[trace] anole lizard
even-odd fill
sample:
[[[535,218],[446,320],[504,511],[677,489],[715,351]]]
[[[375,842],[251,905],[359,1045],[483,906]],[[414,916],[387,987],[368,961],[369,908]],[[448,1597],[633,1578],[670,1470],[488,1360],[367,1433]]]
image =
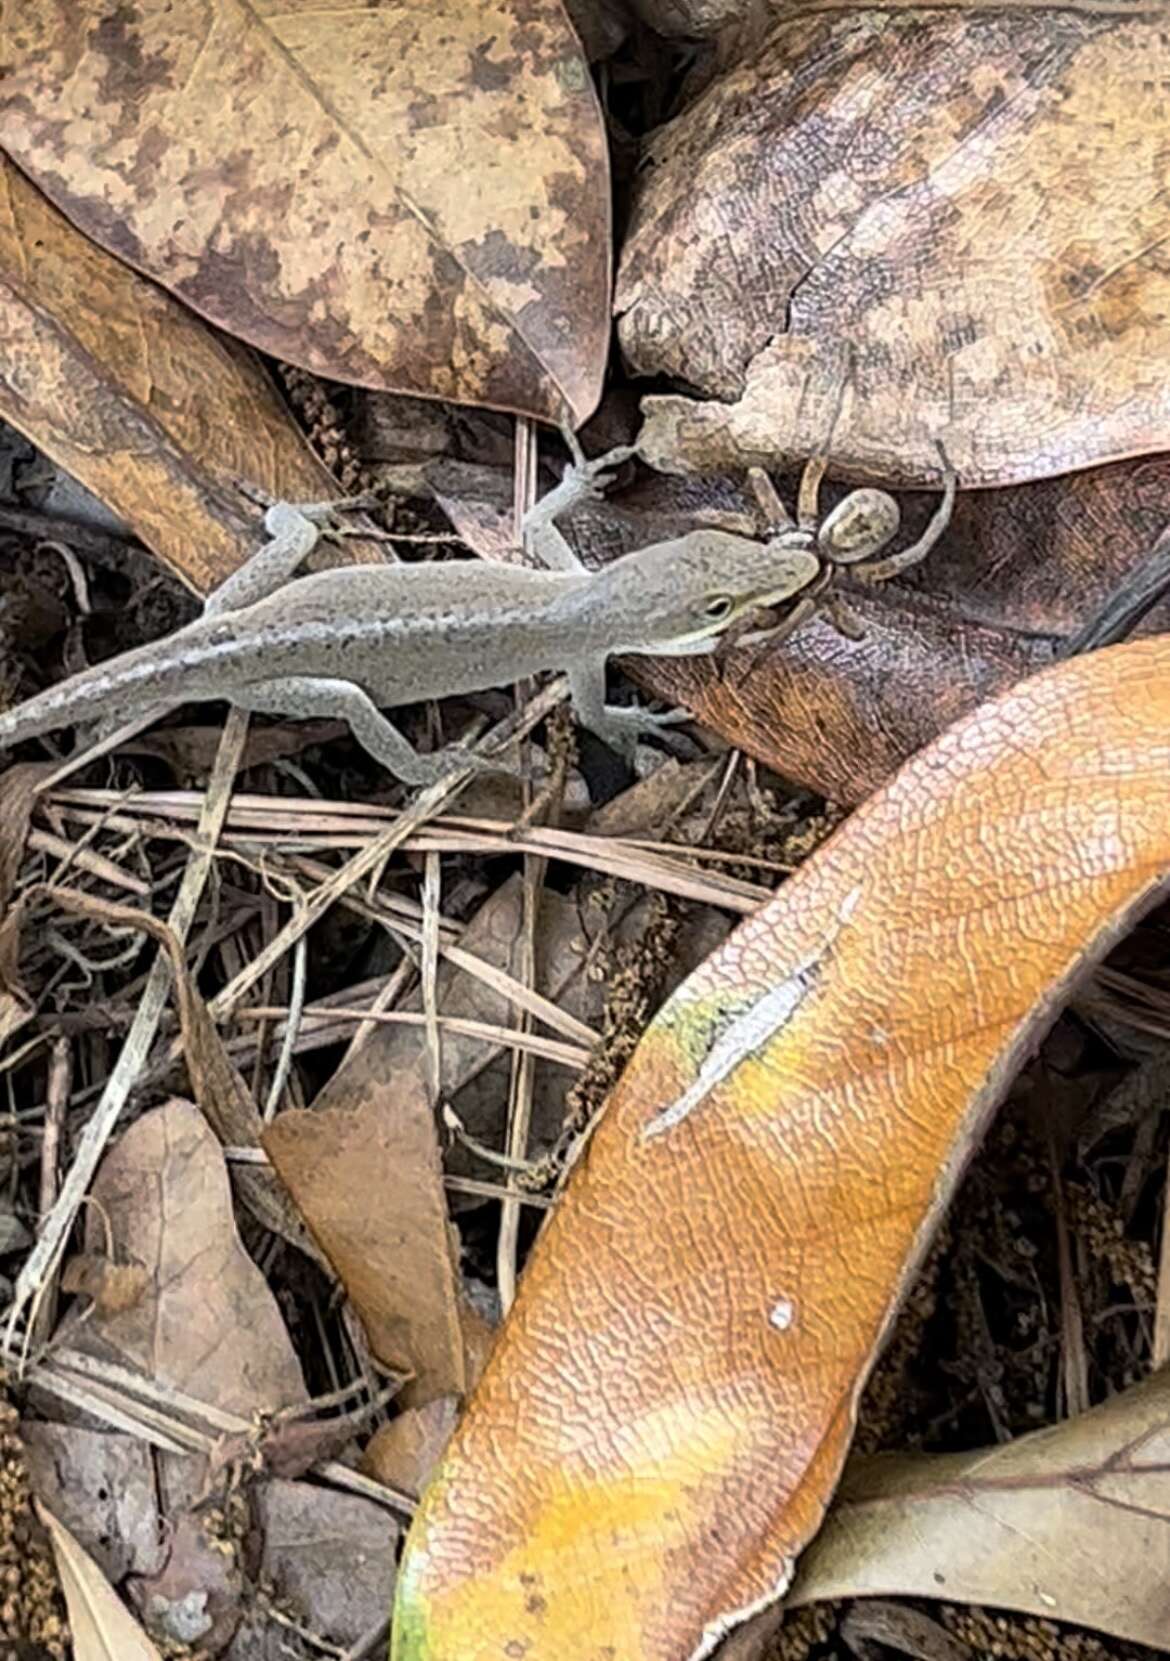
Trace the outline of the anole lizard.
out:
[[[782,535],[765,542],[704,528],[627,554],[595,574],[582,567],[554,522],[558,515],[605,487],[606,470],[633,452],[621,449],[568,471],[564,480],[525,517],[524,546],[550,569],[537,570],[471,561],[338,568],[292,577],[313,547],[331,510],[276,504],[264,517],[271,541],[209,597],[202,617],[162,639],[89,668],[0,715],[0,747],[77,722],[116,719],[172,709],[188,701],[224,699],[243,709],[286,716],[342,718],[368,753],[409,785],[430,784],[451,770],[478,762],[461,748],[421,756],[381,710],[481,690],[549,670],[566,670],[578,718],[607,742],[628,755],[637,734],[683,717],[605,704],[605,665],[610,654],[690,655],[710,651],[727,628],[752,610],[776,605],[810,585],[821,566],[810,548],[787,546]]]

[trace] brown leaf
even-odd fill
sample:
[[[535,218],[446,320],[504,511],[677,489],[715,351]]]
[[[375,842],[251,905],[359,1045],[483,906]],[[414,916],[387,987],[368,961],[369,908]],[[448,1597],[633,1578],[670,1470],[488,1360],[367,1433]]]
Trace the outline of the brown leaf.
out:
[[[1165,1648],[1170,1625],[1170,1373],[1164,1371],[1074,1419],[1003,1445],[950,1456],[888,1455],[851,1462],[825,1527],[805,1555],[787,1604],[791,1607],[828,1599],[903,1594],[1007,1608],[1093,1627],[1130,1641]]]
[[[87,240],[0,154],[0,413],[118,514],[180,580],[201,594],[231,573],[263,540],[259,509],[240,492],[240,481],[279,497],[319,501],[339,494],[337,484],[312,454],[262,368],[244,347],[219,337],[175,301]]]
[[[908,484],[938,481],[940,438],[966,487],[1022,481],[1170,446],[1170,385],[1153,367],[1170,359],[1170,201],[1149,182],[1164,175],[1170,28],[1163,12],[1146,17],[1086,16],[1055,8],[1010,10],[875,10],[783,19],[653,142],[621,263],[616,303],[623,347],[639,372],[680,377],[710,398],[649,397],[641,448],[650,465],[676,471],[779,464],[827,451],[845,472]]]
[[[417,1496],[422,1491],[448,1442],[458,1414],[458,1403],[455,1397],[440,1397],[422,1407],[407,1409],[379,1429],[362,1453],[361,1470],[391,1487]]]
[[[272,1479],[260,1484],[256,1497],[258,1520],[264,1538],[261,1571],[282,1598],[289,1600],[316,1636],[343,1647],[355,1646],[386,1614],[393,1592],[399,1526],[383,1507],[363,1497],[305,1483]]]
[[[417,1404],[445,1394],[463,1395],[466,1384],[457,1266],[449,1230],[436,1131],[421,1069],[404,1067],[389,1074],[367,1044],[323,1092],[312,1111],[288,1110],[265,1127],[261,1142],[362,1319],[374,1353],[386,1368],[414,1374],[403,1398]]]
[[[82,1548],[67,1528],[44,1506],[34,1501],[37,1516],[49,1534],[54,1550],[68,1612],[75,1661],[162,1661],[159,1653],[90,1556]]]
[[[130,1572],[150,1573],[159,1567],[164,1556],[152,1448],[139,1437],[26,1418],[19,1430],[27,1458],[31,1482],[37,1495],[70,1530],[114,1585]]]
[[[971,1152],[1016,1069],[1077,983],[1163,890],[1170,865],[1170,638],[1157,637],[1091,655],[1029,680],[948,731],[862,807],[673,995],[648,1029],[534,1250],[482,1381],[421,1503],[401,1566],[392,1661],[485,1661],[505,1643],[524,1644],[526,1661],[580,1661],[605,1649],[654,1661],[708,1654],[720,1636],[785,1594],[796,1558],[820,1525],[848,1448],[861,1387]]]
[[[587,67],[558,0],[389,0],[375,7],[301,0],[273,9],[131,0],[112,16],[102,0],[45,0],[10,19],[0,142],[83,231],[225,328],[276,356],[333,378],[548,417],[586,418],[597,400],[608,345],[609,189],[603,126]]]
[[[1011,631],[1063,637],[1077,630],[1098,610],[1149,551],[1170,518],[1170,455],[1160,454],[1094,468],[1068,476],[987,492],[959,492],[951,525],[924,562],[900,581],[917,592],[942,598],[962,616]],[[937,502],[936,496],[906,494],[900,498],[907,542],[917,536]],[[1148,626],[1164,630],[1170,621],[1170,609],[1163,601]]]
[[[86,1212],[86,1249],[96,1252],[109,1238],[117,1258],[134,1257],[150,1269],[150,1287],[134,1307],[115,1314],[92,1308],[83,1320],[68,1318],[71,1343],[90,1352],[115,1355],[135,1370],[243,1417],[306,1400],[306,1391],[295,1354],[267,1283],[240,1243],[232,1212],[231,1194],[222,1152],[195,1106],[174,1100],[144,1115],[125,1131],[103,1161],[93,1185],[93,1205]]]
[[[783,774],[843,803],[861,801],[950,723],[1051,660],[1051,647],[1042,639],[970,621],[950,610],[926,607],[904,593],[849,591],[849,603],[865,628],[861,640],[846,640],[824,618],[816,617],[779,646],[733,650],[722,663],[701,659],[629,659],[623,664],[634,680],[658,697],[688,707],[699,721]]]

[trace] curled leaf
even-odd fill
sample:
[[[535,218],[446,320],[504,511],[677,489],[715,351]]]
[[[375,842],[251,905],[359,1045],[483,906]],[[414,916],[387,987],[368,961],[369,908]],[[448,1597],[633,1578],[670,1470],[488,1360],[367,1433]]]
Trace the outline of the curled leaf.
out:
[[[646,1033],[533,1256],[480,1386],[424,1499],[401,1567],[393,1661],[492,1661],[513,1644],[527,1661],[585,1661],[607,1651],[645,1661],[700,1661],[745,1617],[784,1596],[798,1555],[819,1526],[851,1439],[860,1389],[965,1163],[1014,1072],[1076,982],[1161,890],[1170,857],[1170,640],[1154,637],[1039,674],[958,724],[901,770],[680,988]]]
[[[255,357],[236,342],[223,340],[174,300],[89,242],[0,154],[0,414],[86,486],[132,528],[177,577],[201,593],[228,576],[261,541],[260,511],[240,488],[243,484],[286,499],[323,500],[338,493],[334,480],[315,458]]]
[[[827,1524],[803,1560],[789,1602],[794,1606],[824,1599],[899,1593],[1009,1608],[1091,1626],[1134,1642],[1165,1648],[1170,1625],[1170,1449],[1170,1373],[1163,1371],[1072,1420],[993,1448],[955,1455],[885,1455],[850,1463]]]
[[[1170,30],[1164,11],[1134,17],[1076,14],[1066,8],[981,9],[830,11],[782,19],[655,140],[623,254],[616,300],[624,349],[642,374],[670,374],[702,389],[710,398],[650,397],[641,448],[653,466],[678,471],[779,464],[826,451],[844,471],[907,484],[938,482],[940,438],[966,487],[1022,481],[1170,446],[1170,389],[1156,367],[1170,358],[1170,199],[1151,182],[1164,177]]]

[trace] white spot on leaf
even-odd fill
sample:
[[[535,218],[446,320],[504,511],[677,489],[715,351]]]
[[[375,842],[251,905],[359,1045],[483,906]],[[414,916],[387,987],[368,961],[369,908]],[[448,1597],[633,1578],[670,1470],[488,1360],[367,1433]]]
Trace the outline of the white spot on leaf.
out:
[[[794,1322],[795,1310],[793,1302],[787,1298],[780,1298],[773,1305],[769,1313],[769,1324],[776,1330],[782,1332],[789,1330]]]

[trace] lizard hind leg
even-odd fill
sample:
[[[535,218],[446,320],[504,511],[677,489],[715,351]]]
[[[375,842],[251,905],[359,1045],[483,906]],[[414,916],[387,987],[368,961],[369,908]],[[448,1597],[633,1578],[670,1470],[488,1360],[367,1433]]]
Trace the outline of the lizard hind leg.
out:
[[[451,744],[433,755],[421,755],[360,687],[343,679],[292,676],[256,682],[232,692],[230,701],[248,711],[301,718],[319,717],[343,720],[368,754],[406,784],[418,786],[433,785],[456,771],[509,771],[509,767]]]

